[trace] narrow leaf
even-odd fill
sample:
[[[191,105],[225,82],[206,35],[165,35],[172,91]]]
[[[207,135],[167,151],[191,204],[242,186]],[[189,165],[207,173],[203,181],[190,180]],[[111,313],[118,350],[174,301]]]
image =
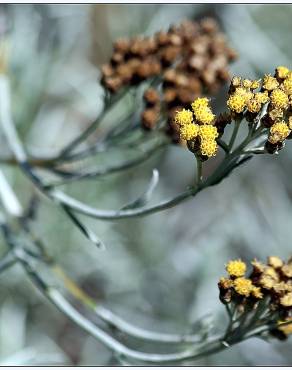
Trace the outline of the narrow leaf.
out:
[[[74,224],[78,227],[82,234],[91,242],[96,246],[101,249],[105,249],[105,245],[104,244],[97,236],[94,232],[81,222],[79,218],[73,213],[69,207],[65,206],[63,206],[63,208],[66,213]]]
[[[132,202],[128,204],[121,208],[121,210],[126,210],[138,208],[142,207],[147,204],[150,200],[153,192],[157,185],[159,181],[159,173],[157,169],[154,169],[152,175],[151,179],[148,185],[146,190],[142,193],[142,195]]]

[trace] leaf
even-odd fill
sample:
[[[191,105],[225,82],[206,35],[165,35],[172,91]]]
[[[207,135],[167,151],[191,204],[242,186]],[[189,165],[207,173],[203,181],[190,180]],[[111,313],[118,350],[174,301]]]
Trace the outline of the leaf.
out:
[[[91,242],[99,248],[101,249],[105,249],[105,245],[104,244],[93,231],[81,222],[79,218],[73,213],[69,207],[65,206],[63,206],[63,208],[66,213],[74,224],[78,227],[82,234]]]
[[[151,198],[153,192],[159,181],[159,173],[157,169],[154,169],[152,175],[151,179],[149,183],[145,192],[139,197],[137,199],[121,208],[121,210],[126,210],[138,208],[142,207],[148,203]]]

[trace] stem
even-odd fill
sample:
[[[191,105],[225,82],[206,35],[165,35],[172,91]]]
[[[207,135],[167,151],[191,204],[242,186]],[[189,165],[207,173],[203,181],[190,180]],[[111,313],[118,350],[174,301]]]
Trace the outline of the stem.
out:
[[[232,149],[234,144],[239,130],[240,124],[242,120],[240,119],[236,119],[235,122],[234,128],[232,134],[228,147],[228,151],[231,152]]]
[[[12,253],[9,250],[0,260],[0,274],[7,270],[9,268],[14,265],[15,261],[16,262],[14,257]]]
[[[196,181],[198,189],[201,185],[203,180],[202,169],[202,162],[196,155],[197,171],[197,177]]]
[[[124,89],[121,93],[116,95],[112,95],[106,103],[103,110],[96,120],[78,136],[68,144],[64,147],[59,156],[59,158],[63,158],[65,157],[74,149],[96,130],[97,127],[101,122],[104,117],[115,104],[127,93],[128,89]]]

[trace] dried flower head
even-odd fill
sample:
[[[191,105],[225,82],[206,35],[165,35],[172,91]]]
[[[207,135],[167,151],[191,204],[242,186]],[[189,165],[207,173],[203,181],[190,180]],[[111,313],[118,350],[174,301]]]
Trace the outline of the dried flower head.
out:
[[[242,295],[248,297],[253,290],[253,288],[254,288],[251,280],[243,277],[239,277],[234,280],[234,288],[236,292],[240,295]]]
[[[270,132],[268,140],[273,144],[284,141],[288,136],[290,134],[290,130],[288,126],[284,121],[274,123],[271,127]]]
[[[263,88],[266,90],[271,91],[275,89],[279,86],[279,84],[276,78],[271,76],[272,75],[265,75],[263,79]]]

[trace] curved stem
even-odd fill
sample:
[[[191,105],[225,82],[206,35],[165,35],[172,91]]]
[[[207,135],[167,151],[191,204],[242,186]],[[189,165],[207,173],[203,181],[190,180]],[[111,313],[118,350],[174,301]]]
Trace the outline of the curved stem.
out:
[[[104,117],[108,112],[110,108],[122,98],[128,90],[124,89],[120,94],[115,95],[111,95],[107,102],[106,103],[101,113],[96,120],[79,135],[68,144],[64,147],[60,153],[59,158],[63,158],[65,157],[74,149],[85,140],[95,131],[97,127],[101,122]]]
[[[240,125],[241,121],[241,119],[236,119],[235,122],[235,124],[230,141],[228,147],[228,148],[229,153],[232,149],[236,139]]]

